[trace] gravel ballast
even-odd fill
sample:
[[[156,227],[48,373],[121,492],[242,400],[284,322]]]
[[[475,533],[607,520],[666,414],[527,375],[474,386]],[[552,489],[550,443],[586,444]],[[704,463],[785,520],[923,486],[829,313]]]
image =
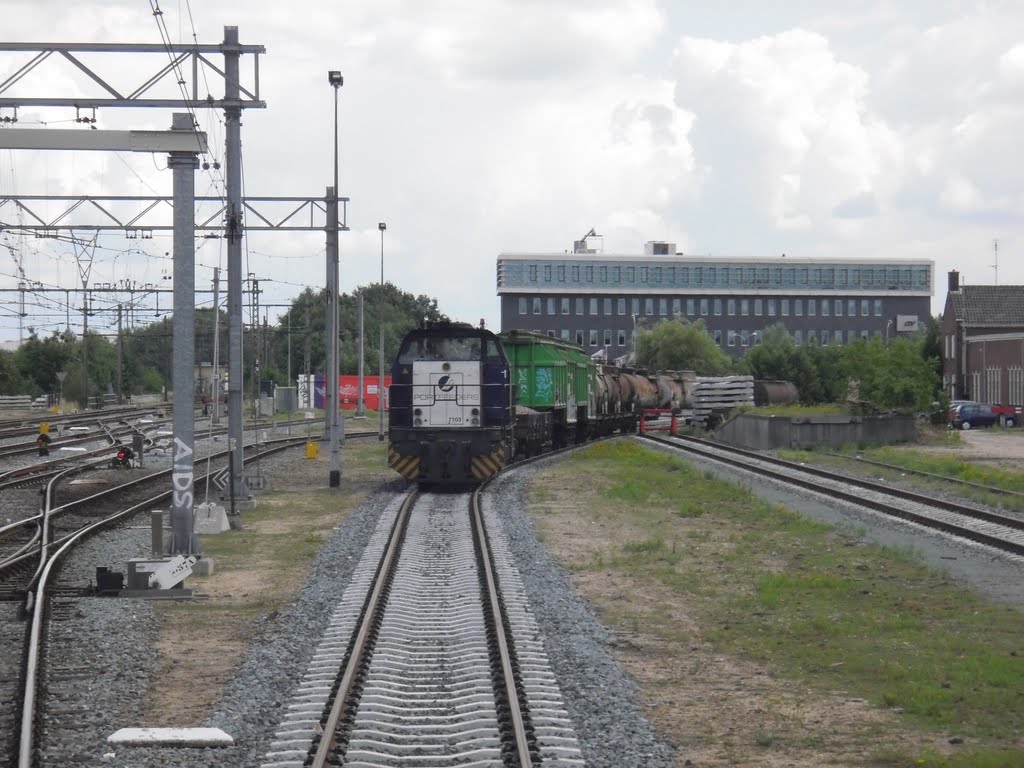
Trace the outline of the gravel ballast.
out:
[[[152,602],[101,598],[78,600],[76,612],[87,628],[83,632],[54,631],[52,655],[101,670],[82,686],[62,684],[61,710],[93,711],[95,716],[78,720],[75,730],[67,735],[45,734],[46,764],[106,764],[136,768],[162,766],[188,768],[213,765],[258,766],[295,685],[304,672],[327,623],[331,608],[340,598],[385,506],[404,485],[395,481],[373,494],[336,529],[313,562],[309,578],[298,598],[269,621],[254,627],[254,639],[215,712],[203,725],[224,729],[235,741],[235,746],[218,749],[110,746],[106,738],[120,728],[136,726],[148,677],[155,666],[152,653],[158,630]],[[573,591],[566,573],[547,556],[534,534],[522,501],[522,492],[531,470],[524,468],[501,481],[491,502],[499,513],[526,587],[535,600],[533,608],[589,766],[670,766],[672,751],[658,740],[634,703],[637,688],[607,653],[613,639]],[[148,519],[139,519],[138,528],[96,538],[74,555],[64,570],[65,578],[78,585],[92,582],[97,564],[120,569],[127,560],[149,552]],[[285,471],[294,454],[264,459],[266,472]]]

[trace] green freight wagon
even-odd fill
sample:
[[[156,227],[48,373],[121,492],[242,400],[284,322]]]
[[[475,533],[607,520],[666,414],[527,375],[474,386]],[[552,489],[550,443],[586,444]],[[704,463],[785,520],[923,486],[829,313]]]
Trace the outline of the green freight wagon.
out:
[[[510,362],[517,416],[517,441],[526,443],[526,454],[542,447],[537,441],[544,428],[544,421],[550,419],[549,436],[556,449],[586,438],[588,423],[594,412],[596,366],[583,349],[565,341],[530,331],[514,330],[499,334]],[[547,414],[538,418],[532,414]]]

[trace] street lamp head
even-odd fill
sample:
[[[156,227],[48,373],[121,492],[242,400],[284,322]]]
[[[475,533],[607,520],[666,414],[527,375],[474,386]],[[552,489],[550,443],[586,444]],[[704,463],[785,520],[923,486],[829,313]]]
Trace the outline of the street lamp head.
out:
[[[381,222],[379,223],[378,224],[378,228],[381,232],[385,231],[387,227],[385,222]]]
[[[328,72],[329,83],[336,88],[342,87],[344,81],[343,77],[340,71],[332,71],[334,70]]]

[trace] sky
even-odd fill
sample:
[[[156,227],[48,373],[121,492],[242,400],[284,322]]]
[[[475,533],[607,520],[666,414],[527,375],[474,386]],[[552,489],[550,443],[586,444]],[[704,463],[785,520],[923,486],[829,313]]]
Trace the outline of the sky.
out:
[[[161,43],[156,7],[173,42],[219,43],[225,26],[238,26],[241,43],[266,46],[260,61],[260,95],[268,107],[243,111],[243,178],[246,195],[322,197],[333,179],[334,94],[326,72],[340,69],[346,81],[339,93],[339,191],[351,200],[340,244],[341,287],[346,293],[380,280],[382,241],[386,280],[405,291],[437,298],[440,309],[456,319],[500,327],[494,268],[499,252],[563,252],[592,227],[601,236],[590,243],[610,254],[640,254],[648,240],[668,240],[685,253],[750,258],[777,256],[935,260],[934,314],[941,313],[950,269],[967,284],[1024,284],[1024,5],[1017,0],[982,2],[947,0],[723,0],[717,3],[678,0],[306,0],[290,3],[258,0],[6,0],[3,39],[8,42]],[[59,289],[82,285],[76,253],[92,256],[88,282],[169,285],[171,237],[129,241],[117,234],[103,238],[94,249],[0,232],[0,288],[16,288],[20,277]],[[0,150],[0,194],[171,194],[165,155]],[[260,279],[261,301],[271,319],[306,286],[324,286],[325,238],[319,233],[251,233],[243,251],[244,271]],[[1,95],[6,96],[102,96],[76,69],[54,57]],[[81,55],[82,59],[130,91],[167,59]],[[97,129],[168,129],[171,109],[99,109]],[[19,109],[16,124],[0,128],[83,129],[71,108]],[[227,265],[222,240],[202,240],[197,250],[196,287],[210,287],[214,267]],[[46,333],[64,328],[63,296],[51,294],[47,310],[32,305],[21,323]],[[212,142],[207,163],[223,162],[223,114],[201,109],[196,116]],[[0,343],[20,337],[15,294],[0,292]],[[223,171],[198,171],[197,194],[223,190]],[[0,52],[0,83],[27,61],[31,54]],[[111,326],[115,317],[101,300],[89,327]],[[251,57],[242,57],[243,85],[251,85]],[[201,87],[222,96],[222,85],[211,75]]]

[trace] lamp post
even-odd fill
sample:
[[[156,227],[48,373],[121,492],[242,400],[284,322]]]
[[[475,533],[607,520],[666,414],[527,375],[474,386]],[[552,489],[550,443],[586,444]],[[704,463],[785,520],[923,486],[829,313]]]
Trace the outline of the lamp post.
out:
[[[885,339],[887,346],[889,341],[889,332],[891,327],[893,323],[892,318],[887,321],[885,332]]]
[[[334,91],[334,185],[329,196],[327,231],[327,281],[329,304],[327,323],[327,373],[325,387],[328,408],[329,440],[331,459],[329,475],[329,487],[336,488],[340,486],[341,472],[340,441],[341,428],[338,397],[339,365],[338,357],[339,281],[338,224],[338,93],[344,81],[340,71],[328,71],[328,80]]]
[[[383,307],[384,285],[384,234],[387,228],[385,222],[378,222],[381,242],[380,276],[381,296],[381,304],[379,350],[379,374],[378,397],[378,411],[379,419],[378,438],[381,443],[384,439],[384,408],[385,404],[384,385],[384,318]]]
[[[639,367],[638,356],[638,347],[637,324],[637,315],[632,313],[633,329],[632,337],[633,341],[633,367]]]

